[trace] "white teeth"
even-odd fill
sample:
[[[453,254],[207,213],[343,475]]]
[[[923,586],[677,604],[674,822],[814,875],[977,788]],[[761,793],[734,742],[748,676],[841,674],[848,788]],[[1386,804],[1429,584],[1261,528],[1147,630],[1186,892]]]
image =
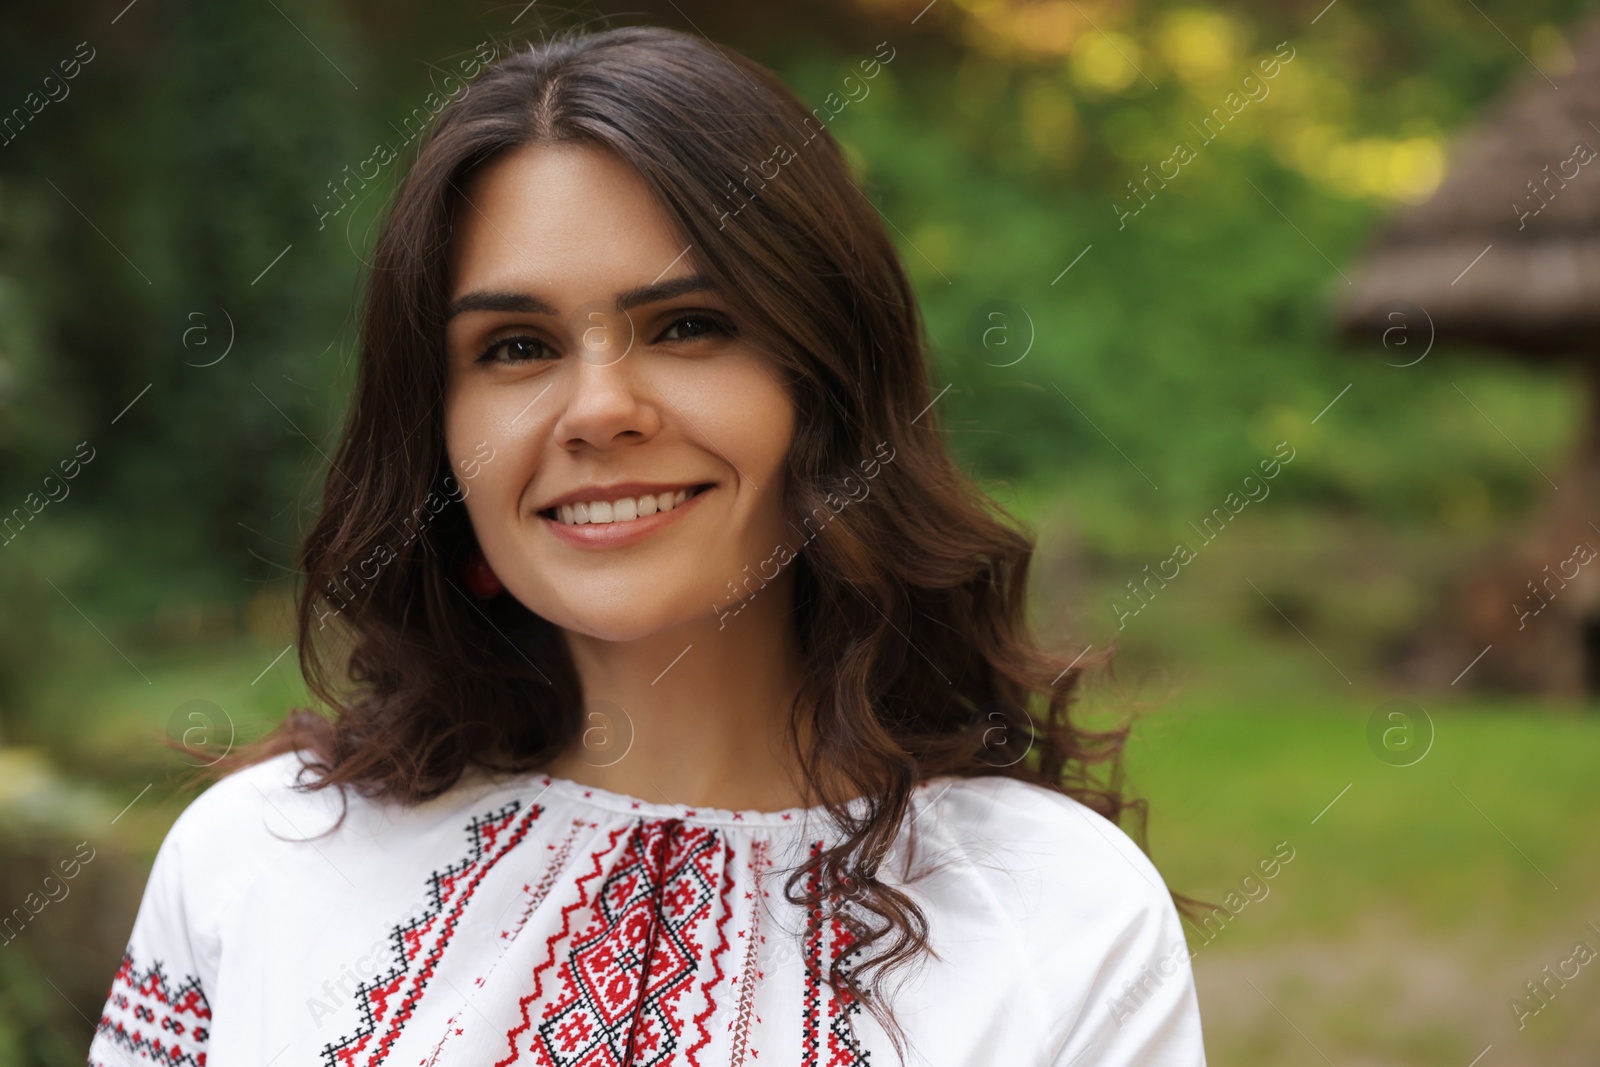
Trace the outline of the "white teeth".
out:
[[[612,501],[594,501],[560,505],[555,509],[559,519],[564,525],[599,524],[630,521],[660,512],[670,511],[687,500],[690,494],[687,489],[657,494],[649,494],[635,498],[625,498]]]

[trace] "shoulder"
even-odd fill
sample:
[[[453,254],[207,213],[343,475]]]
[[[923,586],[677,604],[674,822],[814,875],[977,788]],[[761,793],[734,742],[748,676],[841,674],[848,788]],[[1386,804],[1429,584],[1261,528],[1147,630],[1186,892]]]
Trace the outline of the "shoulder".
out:
[[[946,851],[946,859],[969,862],[1016,883],[1016,891],[1047,893],[1054,913],[1067,917],[1086,911],[1103,915],[1107,909],[1117,912],[1171,908],[1171,899],[1163,879],[1147,855],[1118,825],[1066,794],[1014,778],[994,777],[937,780],[922,787],[926,806],[917,820],[934,852]]]
[[[170,901],[169,907],[203,943],[218,948],[228,932],[289,908],[292,900],[338,893],[360,885],[361,892],[424,872],[441,857],[458,849],[469,807],[503,787],[469,780],[429,800],[410,805],[347,785],[316,786],[319,776],[307,753],[287,752],[241,768],[214,782],[187,804],[168,831],[158,851],[151,877],[152,891]]]
[[[921,887],[935,925],[953,940],[1004,948],[1006,972],[1049,1025],[1050,1063],[1073,1063],[1093,1049],[1096,1064],[1197,1066],[1205,1061],[1187,943],[1176,906],[1156,866],[1123,830],[1079,801],[1057,791],[1011,778],[938,779],[920,789],[915,850]]]
[[[186,806],[163,837],[154,857],[126,951],[124,966],[137,975],[169,973],[175,981],[195,981],[203,999],[214,988],[221,951],[220,919],[241,887],[257,878],[275,862],[262,812],[274,805],[286,805],[293,814],[305,818],[291,798],[294,779],[302,764],[292,752],[242,769],[212,784]]]
[[[309,833],[311,824],[330,814],[336,820],[344,802],[337,788],[311,790],[304,788],[316,779],[299,752],[286,752],[232,772],[207,787],[184,808],[167,835],[174,846],[203,843],[207,849],[255,849],[274,824],[306,822]]]
[[[166,847],[205,855],[205,867],[231,866],[230,860],[258,869],[269,865],[275,856],[312,852],[345,851],[361,854],[384,849],[377,837],[424,838],[442,821],[447,837],[461,813],[501,793],[514,794],[522,788],[520,780],[501,781],[471,771],[448,790],[424,800],[408,802],[371,789],[347,784],[319,785],[320,776],[307,754],[292,750],[243,767],[214,782],[190,802],[170,828]]]
[[[337,789],[306,790],[298,787],[313,778],[298,752],[288,752],[237,770],[210,784],[184,807],[165,835],[156,855],[151,881],[185,901],[184,910],[198,927],[218,919],[214,911],[225,901],[237,899],[242,888],[273,869],[294,841],[324,833],[338,822],[347,801]]]
[[[262,880],[288,887],[301,877],[325,877],[332,870],[345,882],[359,870],[370,870],[376,878],[409,862],[426,863],[437,851],[454,849],[481,805],[495,805],[526,790],[522,779],[501,780],[470,771],[446,791],[422,800],[408,801],[355,784],[319,784],[320,775],[309,754],[293,750],[235,770],[210,785],[187,805],[170,828],[161,848],[173,873],[188,885],[220,899],[235,900],[246,884]]]

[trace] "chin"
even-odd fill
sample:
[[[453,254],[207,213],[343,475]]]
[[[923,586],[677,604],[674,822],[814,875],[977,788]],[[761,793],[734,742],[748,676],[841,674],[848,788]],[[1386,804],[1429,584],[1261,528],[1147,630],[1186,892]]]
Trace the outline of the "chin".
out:
[[[597,605],[592,601],[583,608],[564,598],[559,608],[546,612],[534,610],[560,628],[608,642],[622,643],[640,641],[664,632],[713,618],[707,597],[705,606],[697,612],[692,605],[693,598],[686,593],[681,596],[666,598],[657,596],[648,600],[637,596],[614,600],[610,603]]]

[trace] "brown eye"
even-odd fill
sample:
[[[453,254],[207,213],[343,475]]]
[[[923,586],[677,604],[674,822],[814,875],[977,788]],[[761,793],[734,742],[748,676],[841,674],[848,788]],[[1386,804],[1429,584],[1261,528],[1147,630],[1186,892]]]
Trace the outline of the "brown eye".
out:
[[[493,362],[520,363],[533,361],[554,356],[548,345],[535,338],[524,336],[514,336],[500,339],[490,344],[477,358],[477,362]]]
[[[731,327],[719,318],[705,313],[695,313],[679,316],[661,334],[660,340],[692,340],[704,336],[727,335],[733,332]]]

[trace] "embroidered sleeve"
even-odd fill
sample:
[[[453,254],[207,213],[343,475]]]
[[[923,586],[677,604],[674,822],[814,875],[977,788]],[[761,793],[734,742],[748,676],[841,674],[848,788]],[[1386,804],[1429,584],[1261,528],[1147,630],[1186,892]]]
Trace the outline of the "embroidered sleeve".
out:
[[[125,1067],[147,1063],[176,1067],[204,1067],[211,1025],[211,1011],[202,981],[202,969],[186,906],[176,826],[158,850],[124,954],[114,977],[88,1053],[88,1067]]]

